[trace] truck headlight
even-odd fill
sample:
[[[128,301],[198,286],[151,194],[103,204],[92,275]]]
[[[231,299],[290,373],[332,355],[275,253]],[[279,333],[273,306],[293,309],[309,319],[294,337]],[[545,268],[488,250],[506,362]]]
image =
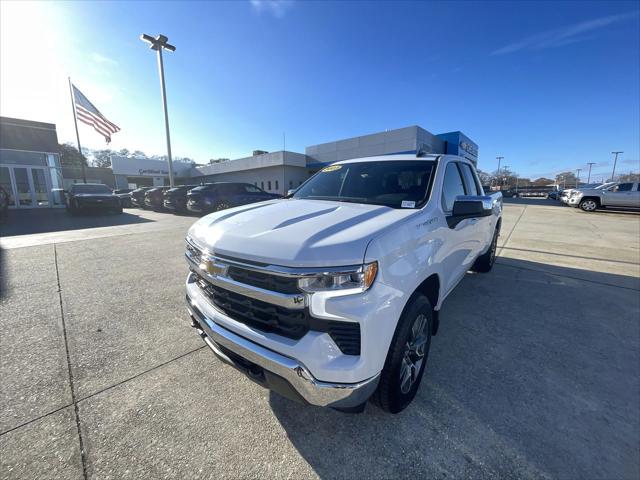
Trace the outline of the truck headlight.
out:
[[[377,274],[379,264],[375,261],[351,270],[342,270],[335,272],[328,272],[308,277],[302,278],[298,280],[298,285],[301,290],[311,293],[315,292],[324,291],[355,289],[362,291],[366,291],[373,283]]]

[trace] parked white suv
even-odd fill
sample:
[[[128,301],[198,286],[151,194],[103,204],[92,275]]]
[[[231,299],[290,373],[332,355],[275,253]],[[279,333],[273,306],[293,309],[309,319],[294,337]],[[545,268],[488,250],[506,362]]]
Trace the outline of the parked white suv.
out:
[[[191,268],[186,283],[188,309],[195,329],[219,358],[237,368],[258,383],[294,400],[351,411],[361,411],[371,395],[383,409],[395,413],[405,408],[414,398],[426,365],[432,337],[438,330],[438,314],[444,301],[469,269],[487,273],[493,266],[501,221],[502,202],[501,193],[485,196],[472,163],[456,156],[393,155],[350,160],[328,166],[309,179],[290,198],[267,201],[216,212],[198,220],[188,232],[186,257]]]

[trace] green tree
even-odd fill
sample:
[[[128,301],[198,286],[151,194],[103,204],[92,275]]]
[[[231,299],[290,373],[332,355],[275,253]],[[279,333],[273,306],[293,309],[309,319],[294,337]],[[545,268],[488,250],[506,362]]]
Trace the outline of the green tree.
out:
[[[562,186],[564,188],[573,188],[576,186],[577,178],[574,172],[566,171],[567,172],[562,172],[556,175],[556,180],[557,184]]]
[[[120,156],[125,157],[129,157],[130,153],[128,149],[126,148],[122,148],[116,153]]]
[[[59,144],[59,150],[61,165],[63,166],[76,167],[80,167],[84,163],[85,167],[87,164],[87,160],[85,156],[80,154],[77,148],[70,143],[67,142],[63,144]]]
[[[115,152],[109,149],[104,149],[100,150],[93,150],[93,162],[94,166],[106,168],[111,167],[111,160],[110,156],[115,154]]]
[[[477,173],[479,178],[482,185],[489,185],[491,182],[492,178],[490,174],[481,170],[477,169]],[[213,159],[209,161],[210,165],[212,163],[216,163],[219,161],[214,161]]]
[[[634,173],[632,172],[628,174],[623,174],[619,175],[618,180],[620,182],[640,182],[640,173]]]
[[[551,179],[544,177],[540,177],[533,181],[533,185],[538,186],[542,186],[554,184],[556,182],[552,179]]]

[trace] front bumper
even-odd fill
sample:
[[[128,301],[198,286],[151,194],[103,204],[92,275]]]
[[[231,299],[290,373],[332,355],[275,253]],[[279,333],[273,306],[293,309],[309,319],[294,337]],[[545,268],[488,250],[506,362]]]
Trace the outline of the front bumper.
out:
[[[194,327],[203,340],[220,359],[246,374],[250,379],[287,397],[301,402],[319,406],[326,406],[338,408],[348,408],[355,407],[365,402],[373,393],[377,387],[380,375],[355,383],[332,383],[317,380],[301,362],[257,344],[225,328],[203,314],[187,294],[187,307]]]

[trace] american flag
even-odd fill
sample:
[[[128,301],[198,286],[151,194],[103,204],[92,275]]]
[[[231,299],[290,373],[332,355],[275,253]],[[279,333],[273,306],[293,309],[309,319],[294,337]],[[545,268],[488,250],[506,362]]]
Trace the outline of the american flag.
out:
[[[111,135],[121,130],[119,127],[105,118],[100,112],[85,96],[74,84],[72,86],[77,119],[86,124],[92,126],[99,133],[104,136],[107,143],[111,142]]]

